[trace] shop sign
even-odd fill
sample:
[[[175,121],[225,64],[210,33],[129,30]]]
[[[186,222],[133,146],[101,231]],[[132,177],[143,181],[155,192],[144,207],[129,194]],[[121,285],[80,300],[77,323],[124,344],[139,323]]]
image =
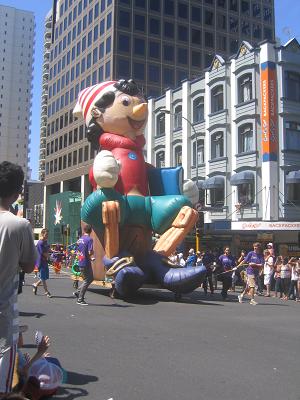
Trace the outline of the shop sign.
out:
[[[300,231],[300,222],[285,222],[279,221],[275,222],[269,221],[232,221],[231,225],[231,229],[234,230],[251,231],[264,230],[271,231],[269,230],[275,231],[280,230],[278,231],[284,230],[291,230]]]

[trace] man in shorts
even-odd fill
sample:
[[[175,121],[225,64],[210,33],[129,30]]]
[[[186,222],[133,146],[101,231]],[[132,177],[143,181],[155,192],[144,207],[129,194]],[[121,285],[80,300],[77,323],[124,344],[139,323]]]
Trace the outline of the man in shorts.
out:
[[[17,297],[19,278],[19,272],[21,268],[25,273],[29,273],[33,271],[36,257],[36,252],[33,237],[31,224],[25,219],[18,217],[9,211],[11,206],[17,199],[22,190],[24,174],[20,166],[5,161],[0,164],[0,398],[2,393],[9,393],[11,388],[19,330],[17,301]]]
[[[261,244],[257,242],[252,245],[254,250],[249,252],[245,258],[243,263],[248,265],[246,269],[247,277],[247,282],[246,287],[242,293],[238,297],[239,302],[242,303],[244,295],[247,293],[250,295],[250,305],[255,305],[259,304],[254,300],[254,295],[256,283],[256,278],[259,272],[263,268],[264,262],[264,258],[262,252]]]

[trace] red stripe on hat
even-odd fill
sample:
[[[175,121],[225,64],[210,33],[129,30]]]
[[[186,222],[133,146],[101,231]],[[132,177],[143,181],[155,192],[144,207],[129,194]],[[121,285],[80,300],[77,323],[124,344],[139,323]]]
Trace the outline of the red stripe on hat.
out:
[[[89,88],[90,90],[86,93],[85,94],[83,99],[82,97],[82,109],[85,110],[85,104],[88,100],[90,95],[91,96],[92,96],[92,92],[96,90],[97,90],[97,89],[99,85],[95,85]]]
[[[81,105],[81,100],[84,95],[88,90],[89,89],[91,88],[89,87],[86,88],[80,92],[78,99],[78,100]]]
[[[102,85],[93,93],[89,99],[87,104],[84,110],[84,118],[86,118],[88,111],[95,98],[102,90],[108,86],[116,82],[114,81],[109,81],[107,82],[106,82]]]

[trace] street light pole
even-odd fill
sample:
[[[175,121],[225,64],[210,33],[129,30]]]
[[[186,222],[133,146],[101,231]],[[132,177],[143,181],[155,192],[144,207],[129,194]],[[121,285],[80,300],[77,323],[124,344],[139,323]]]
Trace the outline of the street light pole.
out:
[[[199,191],[198,182],[199,184],[198,171],[198,142],[197,133],[195,128],[191,121],[187,118],[183,116],[181,116],[189,125],[192,129],[195,137],[196,155],[195,165],[196,173],[196,182],[197,188]],[[200,235],[199,237],[197,230],[197,226],[196,228],[196,252],[199,251],[200,245]],[[170,112],[172,111],[163,108],[159,111],[165,114],[167,114],[171,116],[172,116],[176,115]]]

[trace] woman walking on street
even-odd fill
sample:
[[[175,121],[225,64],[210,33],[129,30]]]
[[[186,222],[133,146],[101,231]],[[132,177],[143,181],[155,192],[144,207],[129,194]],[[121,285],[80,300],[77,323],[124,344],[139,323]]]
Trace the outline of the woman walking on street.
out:
[[[48,289],[46,281],[49,279],[49,269],[48,265],[49,251],[50,247],[47,241],[48,237],[48,229],[42,229],[40,234],[40,238],[36,246],[38,254],[37,265],[39,272],[39,279],[36,283],[32,285],[33,287],[33,292],[36,296],[38,286],[42,283],[45,291],[45,295],[50,298],[52,297]]]

